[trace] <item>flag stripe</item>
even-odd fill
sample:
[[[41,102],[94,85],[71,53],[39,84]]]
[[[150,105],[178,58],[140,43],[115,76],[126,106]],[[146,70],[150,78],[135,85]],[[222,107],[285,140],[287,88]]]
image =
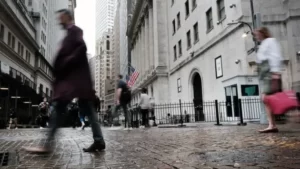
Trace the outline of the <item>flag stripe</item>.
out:
[[[131,87],[133,86],[139,75],[139,71],[138,73],[132,66],[131,70],[131,74],[130,78],[128,82],[128,86]]]

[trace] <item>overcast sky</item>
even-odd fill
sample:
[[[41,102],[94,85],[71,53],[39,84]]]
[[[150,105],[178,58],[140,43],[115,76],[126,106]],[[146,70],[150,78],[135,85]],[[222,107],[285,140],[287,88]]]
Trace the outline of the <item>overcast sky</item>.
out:
[[[93,57],[95,54],[95,9],[95,4],[96,0],[77,0],[77,6],[75,10],[75,19],[76,25],[83,29],[84,33],[84,38],[87,45],[88,51],[88,53],[92,54]]]

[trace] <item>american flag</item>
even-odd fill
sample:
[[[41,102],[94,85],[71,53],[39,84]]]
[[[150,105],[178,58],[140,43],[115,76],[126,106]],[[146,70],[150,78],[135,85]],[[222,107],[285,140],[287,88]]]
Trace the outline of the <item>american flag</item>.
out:
[[[137,71],[132,67],[130,69],[131,73],[130,80],[129,78],[128,85],[130,87],[132,87],[137,79],[139,75],[139,72]]]
[[[126,75],[126,83],[128,83],[130,79],[128,75]]]

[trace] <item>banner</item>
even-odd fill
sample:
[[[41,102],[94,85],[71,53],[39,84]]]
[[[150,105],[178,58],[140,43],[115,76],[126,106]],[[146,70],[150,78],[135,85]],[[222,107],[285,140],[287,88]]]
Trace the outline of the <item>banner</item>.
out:
[[[3,62],[1,62],[1,72],[7,74],[9,74],[10,70],[10,69],[9,65]]]

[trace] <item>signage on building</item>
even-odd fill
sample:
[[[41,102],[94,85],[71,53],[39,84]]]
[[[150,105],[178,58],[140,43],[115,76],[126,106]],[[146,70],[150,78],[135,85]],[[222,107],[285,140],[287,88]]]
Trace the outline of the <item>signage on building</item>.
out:
[[[10,68],[8,64],[3,62],[1,62],[1,72],[7,74],[9,74],[10,70]]]

